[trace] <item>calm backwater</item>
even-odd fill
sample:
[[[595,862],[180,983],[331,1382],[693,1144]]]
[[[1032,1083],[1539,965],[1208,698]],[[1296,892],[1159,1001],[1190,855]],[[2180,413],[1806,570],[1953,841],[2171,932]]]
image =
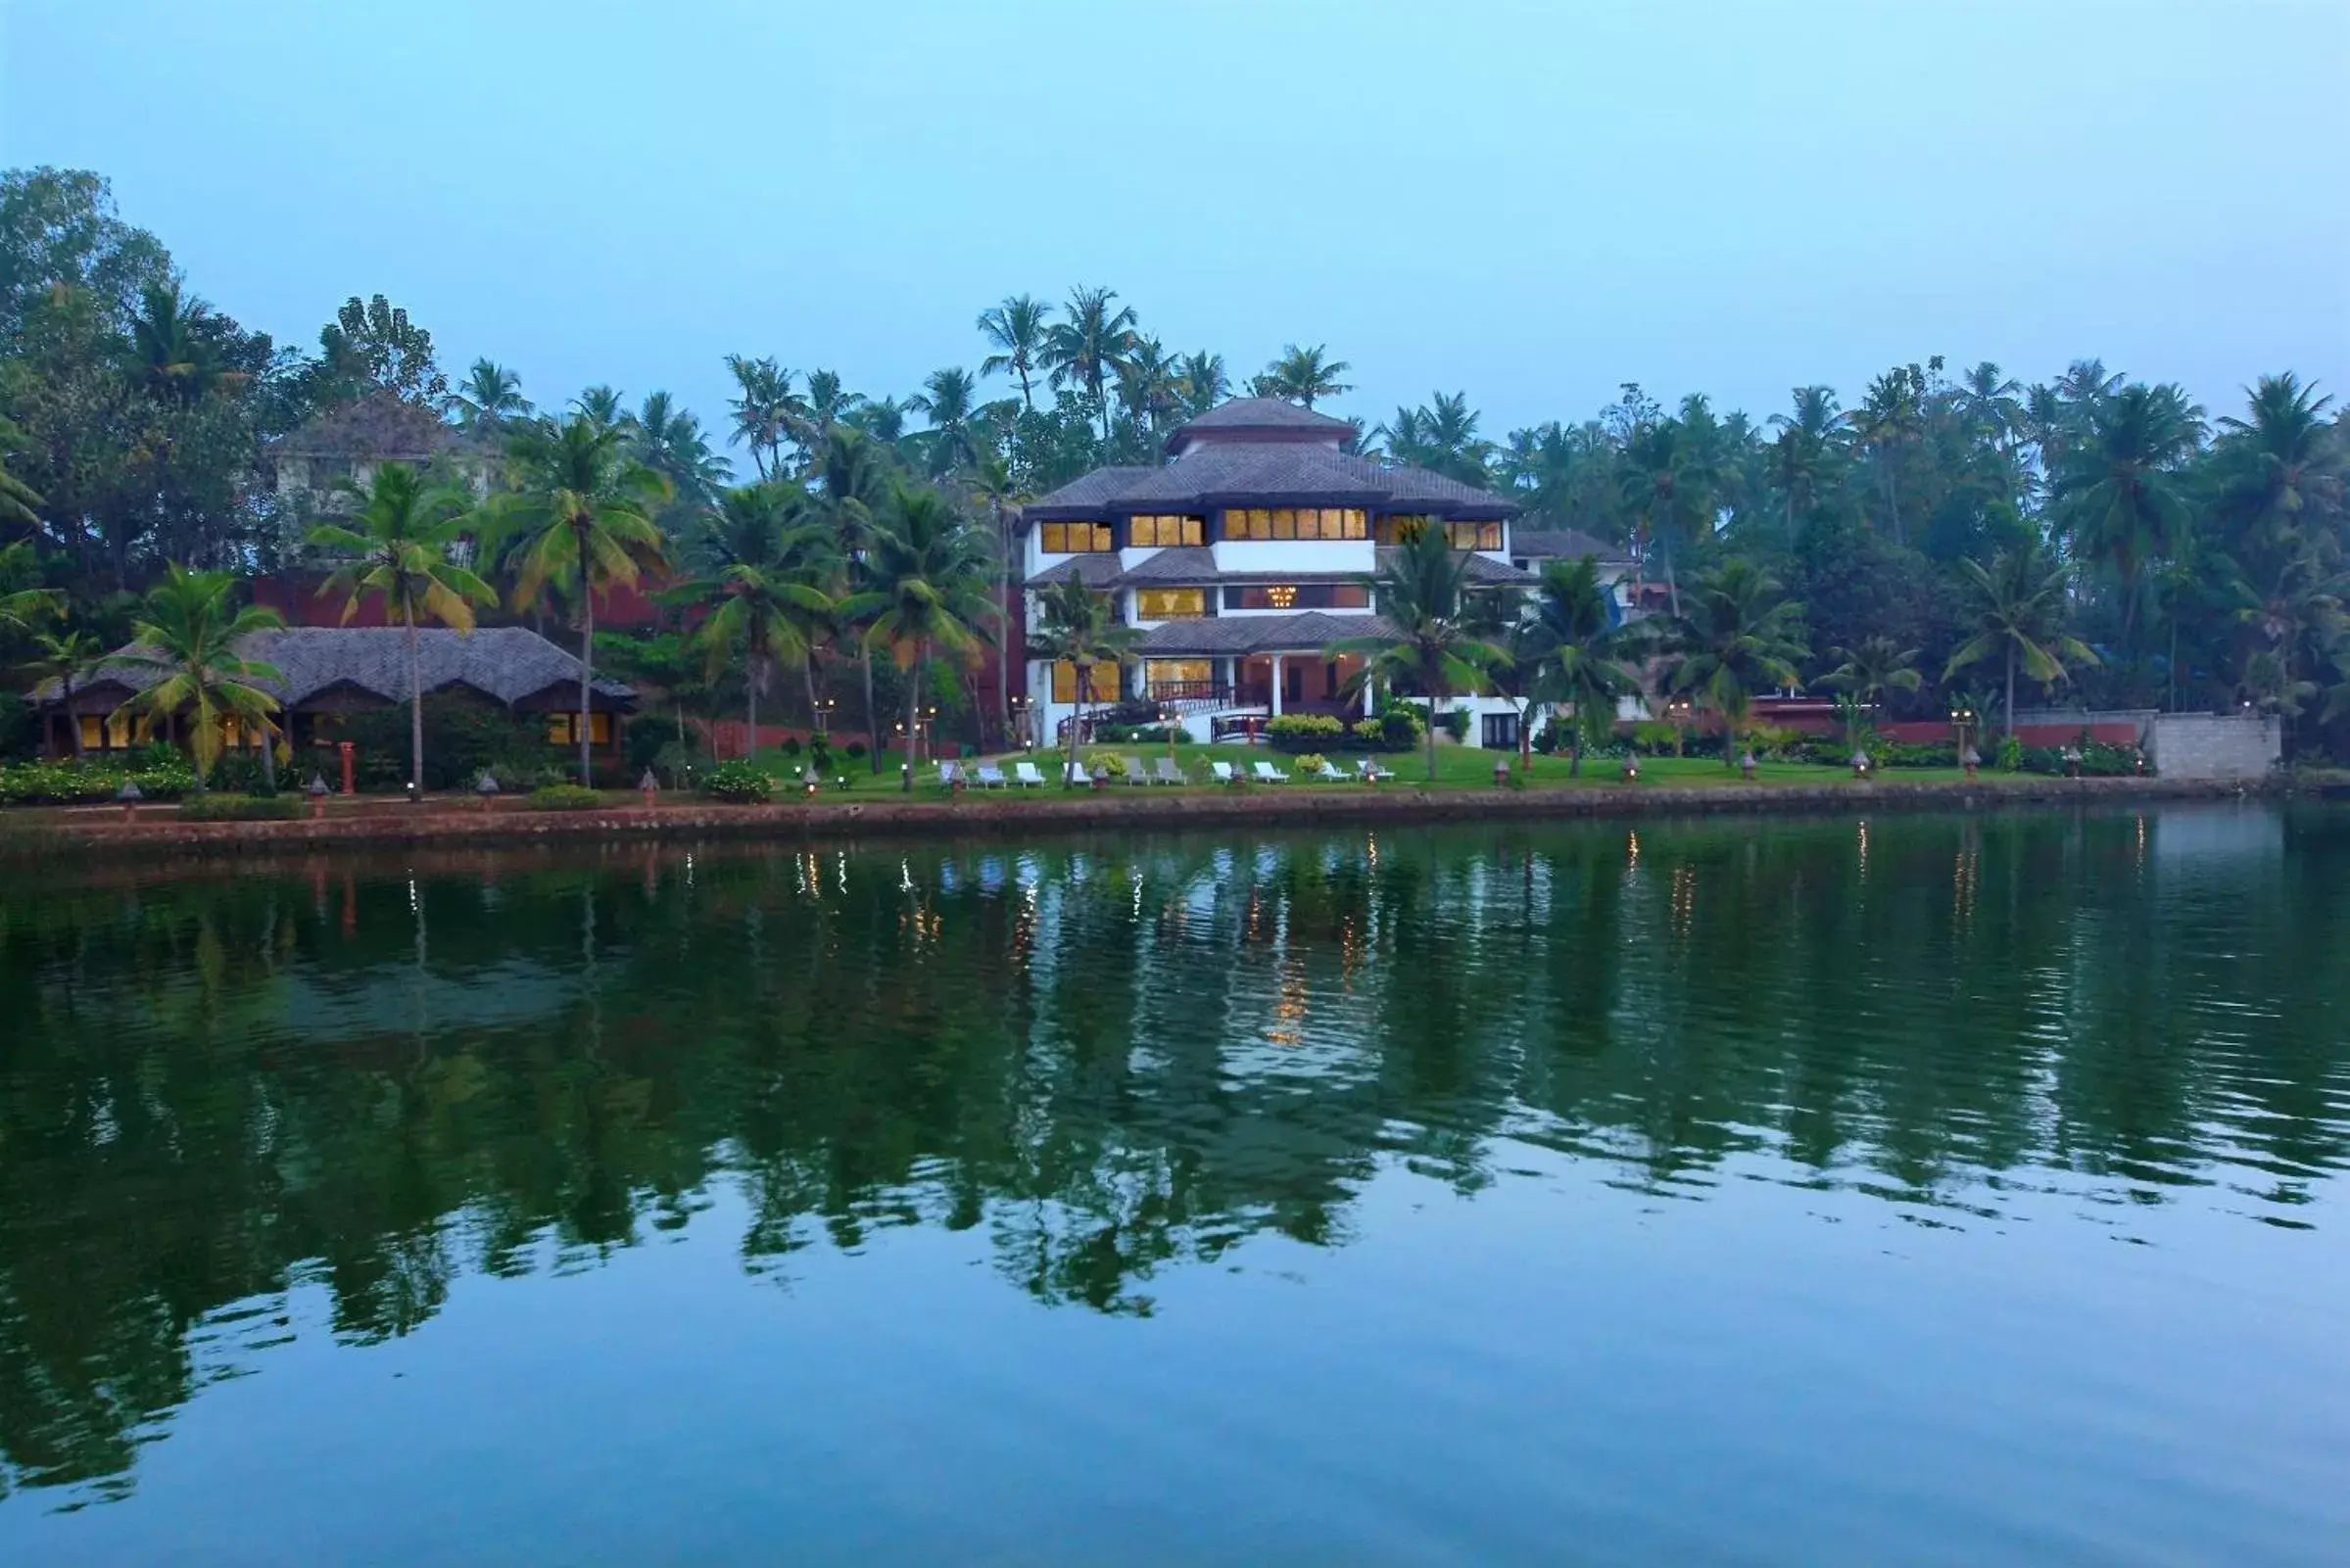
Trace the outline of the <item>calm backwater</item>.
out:
[[[2328,1565],[2350,1546],[2350,810],[2251,805],[2111,812],[977,844],[304,861],[186,874],[15,872],[0,886],[0,1563],[1364,1563]]]

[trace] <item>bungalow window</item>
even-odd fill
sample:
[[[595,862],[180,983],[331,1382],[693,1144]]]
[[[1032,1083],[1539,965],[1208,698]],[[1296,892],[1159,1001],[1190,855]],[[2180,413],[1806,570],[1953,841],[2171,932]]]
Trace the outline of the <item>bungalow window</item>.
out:
[[[1109,552],[1114,548],[1110,525],[1102,522],[1047,522],[1039,525],[1041,551],[1051,554]]]
[[[549,714],[548,739],[552,744],[567,746],[577,744],[579,737],[575,714],[567,713]],[[609,712],[598,711],[590,714],[589,736],[591,745],[607,745],[611,739],[611,716]]]
[[[1086,701],[1112,701],[1119,699],[1122,666],[1104,660],[1092,666],[1086,695]],[[1079,666],[1073,661],[1059,661],[1051,666],[1052,700],[1057,703],[1075,703],[1079,698]]]
[[[1503,544],[1503,525],[1498,521],[1473,522],[1455,521],[1448,524],[1451,547],[1458,550],[1499,550]]]
[[[1134,516],[1129,520],[1128,543],[1132,547],[1198,546],[1204,544],[1204,517],[1155,514]]]
[[[1272,610],[1341,608],[1359,609],[1368,607],[1369,595],[1367,586],[1348,584],[1308,584],[1304,585],[1269,585],[1225,588],[1223,597],[1224,608],[1240,610]]]
[[[1156,700],[1211,695],[1214,684],[1214,674],[1211,661],[1204,659],[1189,660],[1148,660],[1144,665],[1149,695]]]
[[[1204,617],[1208,612],[1206,589],[1196,588],[1137,590],[1136,616],[1137,621],[1155,621]]]
[[[106,722],[101,716],[85,714],[77,717],[81,748],[90,750],[103,749],[107,746]]]
[[[1227,540],[1264,541],[1317,540],[1363,540],[1367,534],[1367,515],[1359,508],[1255,508],[1227,510],[1224,514],[1223,537]]]
[[[1379,517],[1376,524],[1375,541],[1381,546],[1394,546],[1409,543],[1427,527],[1431,519],[1425,515],[1414,514],[1399,514]]]

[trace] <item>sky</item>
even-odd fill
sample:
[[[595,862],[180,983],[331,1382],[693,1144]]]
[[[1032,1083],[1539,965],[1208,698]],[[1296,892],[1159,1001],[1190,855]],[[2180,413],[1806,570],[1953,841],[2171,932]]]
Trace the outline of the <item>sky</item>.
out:
[[[1438,390],[1467,392],[1491,438],[1543,419],[1586,419],[1633,379],[1669,403],[1694,390],[1763,418],[1799,383],[1827,382],[1852,400],[1876,371],[1941,353],[1954,368],[1990,357],[2029,383],[2087,355],[2146,379],[2179,381],[2219,414],[2256,375],[2286,368],[2350,391],[2350,181],[2344,174],[2350,0],[1585,3],[1035,0],[609,4],[597,0],[0,0],[0,166],[71,165],[109,175],[122,214],[165,240],[196,292],[244,323],[308,347],[344,298],[382,291],[430,330],[453,380],[478,355],[511,366],[542,404],[606,381],[634,398],[662,387],[722,427],[730,351],[839,370],[859,391],[906,395],[937,366],[979,364],[978,310],[1016,291],[1060,300],[1077,284],[1113,287],[1173,353],[1214,349],[1244,378],[1289,343],[1325,344],[1356,388],[1333,406],[1374,421]]]

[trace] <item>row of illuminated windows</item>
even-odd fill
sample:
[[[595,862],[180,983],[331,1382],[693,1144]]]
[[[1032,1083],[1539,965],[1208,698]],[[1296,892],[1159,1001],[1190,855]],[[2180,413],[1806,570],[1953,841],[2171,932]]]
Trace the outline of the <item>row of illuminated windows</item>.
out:
[[[86,714],[77,716],[81,746],[86,750],[125,748],[150,742],[157,733],[151,715],[126,716],[119,712],[105,716]],[[249,734],[237,716],[224,716],[220,722],[223,744],[228,749],[258,748],[262,732],[258,726]]]
[[[1504,524],[1497,520],[1482,521],[1455,521],[1443,524],[1452,548],[1462,550],[1498,550],[1504,547]],[[1375,542],[1382,546],[1397,546],[1416,537],[1435,520],[1425,515],[1392,515],[1379,518],[1374,532]]]
[[[1370,521],[1363,510],[1351,508],[1236,508],[1223,512],[1222,538],[1232,541],[1352,540],[1372,539],[1381,546],[1396,546],[1415,537],[1437,520],[1425,515],[1389,515]],[[1206,542],[1205,520],[1197,515],[1153,514],[1132,516],[1127,523],[1127,544],[1133,547],[1199,546]],[[1115,527],[1107,521],[1045,522],[1038,525],[1039,548],[1045,554],[1107,553],[1117,549]],[[1504,524],[1498,520],[1442,522],[1455,549],[1498,550],[1504,547]]]
[[[548,738],[551,743],[558,745],[576,745],[579,738],[577,715],[570,713],[556,713],[548,715]],[[589,716],[589,737],[592,745],[604,745],[610,743],[612,735],[612,715],[608,712],[592,712]]]
[[[1254,508],[1226,510],[1223,514],[1223,538],[1233,541],[1362,540],[1368,537],[1367,512],[1357,508]]]
[[[1370,591],[1367,586],[1351,584],[1227,586],[1223,590],[1222,604],[1225,610],[1362,609],[1370,606]],[[1135,620],[1139,623],[1202,617],[1211,613],[1208,589],[1195,587],[1146,590],[1136,592]]]

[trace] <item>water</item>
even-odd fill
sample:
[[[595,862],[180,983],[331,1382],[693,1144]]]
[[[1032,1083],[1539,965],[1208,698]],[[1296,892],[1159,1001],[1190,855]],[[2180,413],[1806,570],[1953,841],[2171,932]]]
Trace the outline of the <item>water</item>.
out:
[[[2251,806],[2131,812],[956,845],[306,861],[199,875],[15,873],[0,890],[0,1562],[17,1563],[963,1562],[967,1563],[2337,1564],[2350,1559],[2350,812]]]

